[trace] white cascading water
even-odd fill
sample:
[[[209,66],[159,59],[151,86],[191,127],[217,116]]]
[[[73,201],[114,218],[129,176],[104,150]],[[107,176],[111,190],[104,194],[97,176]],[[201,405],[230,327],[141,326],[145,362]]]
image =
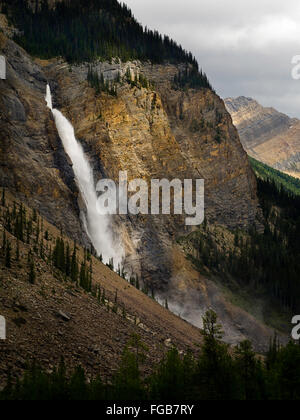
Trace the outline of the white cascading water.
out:
[[[111,257],[113,258],[115,267],[122,263],[124,256],[124,251],[121,243],[114,240],[111,224],[112,220],[110,215],[101,215],[97,209],[97,196],[93,174],[93,171],[80,143],[76,139],[73,126],[63,115],[59,110],[53,109],[51,92],[49,84],[47,85],[46,98],[47,105],[51,110],[56,124],[57,130],[63,144],[65,151],[71,159],[76,180],[78,186],[83,200],[86,206],[86,214],[82,214],[84,224],[87,233],[98,255],[102,255],[104,263],[108,263]]]

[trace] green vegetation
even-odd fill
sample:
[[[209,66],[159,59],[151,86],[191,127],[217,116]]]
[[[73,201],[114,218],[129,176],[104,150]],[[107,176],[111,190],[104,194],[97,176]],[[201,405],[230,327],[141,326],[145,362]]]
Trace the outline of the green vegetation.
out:
[[[94,88],[95,90],[96,95],[100,94],[101,92],[105,92],[113,96],[116,96],[117,92],[116,91],[116,84],[121,81],[120,80],[120,74],[116,79],[116,80],[112,82],[106,81],[104,79],[103,73],[99,76],[98,72],[95,70],[90,66],[88,71],[87,80],[90,86]]]
[[[262,180],[274,182],[278,189],[282,188],[287,191],[295,195],[300,195],[300,180],[275,169],[263,163],[258,161],[251,157],[248,158],[254,170],[257,177]]]
[[[15,39],[30,53],[41,58],[50,58],[63,55],[69,62],[90,62],[96,59],[109,60],[114,57],[118,57],[124,62],[131,59],[150,60],[155,63],[162,63],[167,61],[172,63],[189,62],[197,69],[197,63],[192,54],[187,52],[167,36],[163,37],[156,31],[145,29],[137,22],[129,8],[125,4],[121,4],[116,0],[75,0],[58,3],[54,9],[49,9],[46,1],[42,2],[41,8],[29,9],[27,0],[3,0],[4,11],[8,13],[10,20],[24,33]]]
[[[169,350],[165,357],[154,368],[151,374],[145,377],[141,373],[146,361],[148,349],[137,334],[133,335],[124,350],[120,364],[110,383],[103,383],[100,375],[88,382],[82,367],[78,367],[72,372],[68,372],[63,360],[52,373],[46,373],[35,363],[29,366],[23,378],[15,383],[9,377],[7,385],[0,394],[0,400],[109,400],[113,401],[144,400],[170,401],[231,400],[300,400],[300,346],[291,342],[285,347],[279,347],[276,337],[271,343],[267,356],[263,359],[255,354],[249,341],[242,342],[232,351],[221,341],[223,336],[222,328],[218,323],[216,314],[210,309],[203,318],[203,341],[198,358],[188,352],[183,355],[175,348]]]
[[[70,247],[70,241],[63,238],[63,232],[58,236],[52,236],[49,231],[44,229],[44,221],[36,210],[28,211],[22,203],[12,202],[6,198],[6,191],[2,188],[0,204],[0,223],[3,229],[2,234],[2,243],[0,249],[0,262],[7,271],[15,274],[16,271],[24,270],[27,275],[20,277],[33,286],[39,287],[43,271],[48,275],[52,275],[55,279],[90,294],[96,299],[100,305],[120,316],[132,322],[132,316],[127,317],[127,310],[119,300],[117,290],[113,298],[102,286],[93,282],[93,263],[96,259],[103,263],[101,254],[98,258],[93,247],[83,249],[83,258],[80,258],[80,249],[75,242]],[[137,275],[132,275],[129,281],[123,266],[119,264],[116,273],[140,291],[140,281]],[[113,257],[106,266],[115,272]],[[145,294],[149,295],[149,287],[142,290]],[[22,244],[22,252],[19,251]]]
[[[244,400],[265,399],[300,400],[300,346],[292,342],[281,348],[275,338],[265,358],[257,357],[249,341],[241,342],[233,351],[223,341],[223,332],[215,313],[210,309],[203,318],[203,340],[197,357],[188,351],[183,354],[174,348],[169,351],[148,376],[144,375],[148,349],[137,335],[133,335],[124,350],[119,368],[114,374],[110,382],[103,382],[100,375],[90,381],[81,367],[77,367],[73,372],[68,371],[63,361],[52,373],[46,372],[35,363],[29,366],[23,378],[16,381],[9,378],[7,385],[0,393],[0,400],[162,400],[177,401],[200,400]],[[284,305],[298,305],[297,279],[290,276],[296,268],[299,252],[298,238],[300,199],[277,188],[273,183],[259,180],[259,194],[266,221],[265,231],[262,235],[254,231],[248,233],[236,232],[234,239],[234,250],[228,254],[220,252],[216,244],[208,239],[209,225],[204,223],[202,234],[194,237],[199,252],[194,264],[204,265],[224,274],[229,278],[238,278],[242,285],[263,287]],[[27,263],[28,277],[23,279],[37,288],[42,274],[41,258],[56,278],[64,282],[73,282],[91,295],[110,312],[127,319],[126,308],[120,304],[117,290],[110,301],[106,289],[92,283],[93,261],[92,250],[85,249],[81,260],[76,243],[72,248],[62,236],[54,237],[44,229],[44,223],[37,211],[31,213],[21,204],[9,202],[3,190],[0,216],[3,227],[0,261],[8,272],[21,264],[24,257],[24,249],[28,248]],[[133,276],[130,281],[133,286],[140,287],[138,278]],[[279,269],[285,270],[283,279],[275,276]],[[11,252],[21,244],[21,252]],[[150,292],[145,284],[145,294]],[[120,275],[125,273],[118,267]],[[13,322],[23,322],[21,318]],[[109,263],[113,269],[113,260]],[[168,300],[164,304],[168,309]],[[6,266],[9,259],[10,267]]]
[[[11,206],[5,196],[5,189],[3,189],[0,211],[0,220],[4,227],[2,235],[2,245],[0,249],[0,261],[7,270],[14,269],[23,269],[27,271],[26,280],[32,285],[39,284],[39,279],[36,272],[36,266],[42,260],[48,267],[48,271],[53,273],[54,276],[62,281],[70,281],[77,287],[82,288],[85,292],[90,293],[96,297],[101,293],[101,287],[93,284],[93,274],[92,255],[90,250],[84,249],[84,258],[80,261],[78,254],[78,248],[75,242],[71,253],[69,242],[63,239],[62,235],[56,238],[51,238],[47,229],[44,233],[44,222],[35,209],[29,215],[23,205],[16,202]],[[20,254],[20,242],[28,249],[26,260],[26,264],[22,264],[22,258]],[[109,299],[105,297],[105,291],[103,288],[102,293],[103,299],[100,299],[100,303],[108,307],[113,306]],[[13,244],[15,248],[14,257],[12,253]],[[14,240],[8,240],[9,233]],[[115,305],[118,313],[118,305]]]
[[[195,252],[188,255],[199,271],[212,272],[221,278],[223,282],[233,288],[247,289],[254,297],[257,293],[269,300],[273,299],[285,311],[300,312],[300,285],[299,272],[300,250],[300,197],[291,194],[273,181],[258,179],[258,194],[263,212],[264,231],[256,231],[255,226],[248,232],[236,231],[231,247],[223,241],[222,246],[213,234],[207,223],[203,224],[198,231],[194,232],[189,236],[188,241],[193,248]]]
[[[7,14],[8,18],[20,31],[15,37],[15,41],[31,54],[37,57],[47,59],[55,57],[62,57],[72,64],[87,62],[91,63],[97,60],[104,61],[119,59],[125,62],[132,60],[150,61],[154,63],[170,63],[174,64],[187,63],[187,69],[176,76],[174,82],[174,88],[205,88],[212,89],[207,77],[202,71],[199,72],[198,64],[195,58],[167,36],[162,37],[159,33],[142,27],[133,16],[131,11],[125,4],[121,4],[116,0],[78,0],[66,1],[57,3],[55,8],[49,8],[46,0],[42,1],[41,7],[30,8],[27,0],[3,0],[2,11]],[[90,68],[88,78],[90,85],[96,89],[97,93],[106,92],[112,95],[116,95],[116,84],[119,80],[107,83],[103,77]],[[141,75],[133,81],[130,77],[129,83],[149,88],[149,82]]]
[[[202,70],[199,73],[198,68],[186,66],[186,68],[184,71],[180,71],[174,77],[173,87],[176,89],[186,89],[184,88],[197,89],[206,88],[212,90],[213,89],[206,75]]]

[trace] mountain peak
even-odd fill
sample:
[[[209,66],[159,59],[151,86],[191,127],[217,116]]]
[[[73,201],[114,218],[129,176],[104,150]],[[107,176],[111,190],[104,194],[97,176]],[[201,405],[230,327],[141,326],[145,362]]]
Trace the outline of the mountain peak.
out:
[[[270,166],[298,177],[300,176],[300,121],[290,117],[270,107],[264,107],[254,99],[242,96],[235,98],[228,98],[224,101],[227,108],[232,117],[234,124],[238,130],[242,144],[249,155],[261,161]]]

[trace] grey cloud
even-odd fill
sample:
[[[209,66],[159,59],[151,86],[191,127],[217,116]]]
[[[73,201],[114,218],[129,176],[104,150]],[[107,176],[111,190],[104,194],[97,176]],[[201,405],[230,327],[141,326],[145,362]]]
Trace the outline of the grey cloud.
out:
[[[192,51],[207,74],[221,97],[245,95],[253,97],[266,106],[272,106],[292,116],[300,117],[300,81],[293,80],[291,76],[292,66],[291,62],[292,56],[300,54],[300,4],[298,0],[288,0],[284,2],[277,0],[184,0],[127,0],[126,2],[132,9],[135,15],[141,23],[172,37],[185,48]]]

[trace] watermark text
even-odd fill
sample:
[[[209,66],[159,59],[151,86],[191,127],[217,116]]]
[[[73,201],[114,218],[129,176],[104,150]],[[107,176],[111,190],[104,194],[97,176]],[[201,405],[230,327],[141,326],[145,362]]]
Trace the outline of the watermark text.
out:
[[[178,179],[174,179],[170,181],[166,179],[152,179],[149,183],[143,179],[135,179],[129,182],[126,170],[119,173],[119,182],[117,185],[112,179],[102,179],[97,183],[96,188],[98,194],[97,207],[98,212],[103,215],[114,215],[116,214],[125,215],[129,214],[134,215],[142,214],[143,215],[168,215],[172,214],[177,215],[186,215],[185,222],[186,226],[197,226],[203,223],[204,219],[204,179],[186,179],[182,181]]]
[[[4,317],[2,316],[0,316],[0,340],[6,340],[6,321]]]
[[[295,325],[295,326],[292,331],[292,338],[295,340],[300,340],[300,315],[295,315],[292,320],[292,324]]]
[[[0,55],[0,79],[5,80],[6,78],[6,61],[5,57]]]

